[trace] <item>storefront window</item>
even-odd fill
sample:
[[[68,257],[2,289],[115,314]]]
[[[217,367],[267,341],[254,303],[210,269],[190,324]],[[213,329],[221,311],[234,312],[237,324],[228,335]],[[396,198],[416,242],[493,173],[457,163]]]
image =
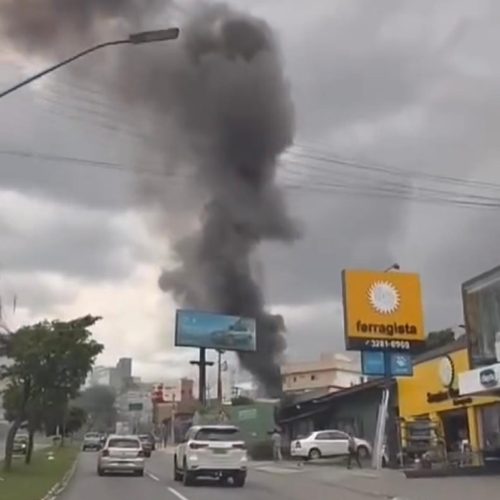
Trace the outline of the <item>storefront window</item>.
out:
[[[500,362],[500,267],[494,270],[468,282],[463,285],[464,314],[469,338],[469,347],[472,367],[474,368]]]
[[[481,415],[483,439],[483,448],[486,450],[500,450],[500,403],[485,406],[480,409]]]

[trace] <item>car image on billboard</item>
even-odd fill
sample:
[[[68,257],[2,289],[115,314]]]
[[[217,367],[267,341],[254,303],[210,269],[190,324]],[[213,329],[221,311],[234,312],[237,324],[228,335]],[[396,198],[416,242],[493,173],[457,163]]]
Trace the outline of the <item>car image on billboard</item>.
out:
[[[198,347],[222,350],[247,351],[256,351],[256,324],[254,319],[236,316],[225,315],[201,311],[179,309],[176,314],[176,319],[175,342],[177,346],[192,347]]]

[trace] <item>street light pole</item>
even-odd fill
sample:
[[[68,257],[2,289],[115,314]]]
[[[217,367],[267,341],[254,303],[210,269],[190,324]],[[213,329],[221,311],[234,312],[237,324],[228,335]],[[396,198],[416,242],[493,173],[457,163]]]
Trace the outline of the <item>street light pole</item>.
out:
[[[126,39],[112,41],[101,43],[85,50],[50,67],[36,74],[1,92],[0,93],[0,98],[4,97],[11,93],[41,77],[58,69],[88,54],[106,47],[127,44],[131,44],[135,45],[147,43],[151,43],[161,41],[173,40],[178,38],[180,32],[178,28],[169,28],[169,29],[150,31],[132,34]]]
[[[400,265],[397,263],[393,263],[392,265],[385,269],[384,270],[383,272],[389,272],[393,270],[400,270]]]

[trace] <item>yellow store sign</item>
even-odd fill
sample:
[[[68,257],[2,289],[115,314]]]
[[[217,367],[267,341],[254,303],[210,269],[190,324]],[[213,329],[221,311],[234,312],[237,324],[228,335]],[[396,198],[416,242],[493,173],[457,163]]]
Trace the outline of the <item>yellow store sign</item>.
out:
[[[411,351],[417,348],[425,342],[425,335],[420,280],[418,274],[408,273],[394,273],[359,270],[344,270],[342,274],[344,315],[344,325],[346,341],[346,350],[376,350]]]

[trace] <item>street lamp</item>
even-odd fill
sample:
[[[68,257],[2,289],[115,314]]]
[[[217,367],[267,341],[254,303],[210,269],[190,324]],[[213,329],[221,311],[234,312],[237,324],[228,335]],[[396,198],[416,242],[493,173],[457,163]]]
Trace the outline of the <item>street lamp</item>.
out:
[[[24,80],[0,93],[0,98],[4,97],[9,94],[43,76],[88,54],[108,46],[112,46],[126,44],[131,44],[136,45],[155,42],[173,40],[179,38],[180,29],[175,27],[166,29],[142,32],[129,35],[129,38],[106,42],[97,45],[83,51],[44,70]]]
[[[400,265],[397,263],[393,263],[390,267],[386,268],[383,272],[390,272],[392,270],[398,270],[400,269]]]

